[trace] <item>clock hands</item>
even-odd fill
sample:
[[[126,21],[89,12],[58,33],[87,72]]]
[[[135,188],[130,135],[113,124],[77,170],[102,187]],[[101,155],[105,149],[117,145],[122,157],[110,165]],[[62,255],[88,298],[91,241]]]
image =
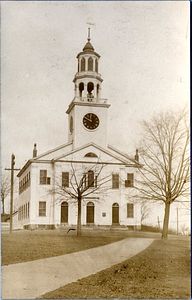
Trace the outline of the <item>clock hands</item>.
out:
[[[92,114],[90,114],[90,118],[89,118],[86,116],[83,118],[90,122],[92,123]]]

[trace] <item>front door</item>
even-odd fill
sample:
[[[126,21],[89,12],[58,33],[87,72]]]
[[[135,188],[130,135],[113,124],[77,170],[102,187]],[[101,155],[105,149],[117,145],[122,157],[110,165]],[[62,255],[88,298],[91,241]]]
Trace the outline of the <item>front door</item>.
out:
[[[68,223],[68,203],[64,201],[64,202],[61,203],[61,223]]]
[[[119,224],[119,205],[116,203],[114,203],[112,207],[112,224]]]
[[[86,223],[89,224],[91,223],[94,224],[94,203],[92,202],[88,202],[87,205],[87,212]]]

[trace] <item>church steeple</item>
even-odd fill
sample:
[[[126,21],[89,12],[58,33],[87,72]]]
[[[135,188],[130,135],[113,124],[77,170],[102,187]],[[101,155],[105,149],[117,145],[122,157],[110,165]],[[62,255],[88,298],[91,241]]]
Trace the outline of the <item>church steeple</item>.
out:
[[[91,43],[90,30],[89,28],[87,42],[83,48],[82,52],[78,53],[77,57],[78,61],[78,69],[75,75],[73,80],[75,89],[74,97],[68,108],[66,112],[68,114],[69,122],[69,132],[68,136],[69,142],[73,142],[73,149],[88,143],[92,142],[105,148],[107,144],[107,109],[111,106],[107,103],[107,99],[101,98],[101,88],[102,80],[101,76],[98,71],[99,67],[99,62],[100,56],[94,49],[93,45]]]

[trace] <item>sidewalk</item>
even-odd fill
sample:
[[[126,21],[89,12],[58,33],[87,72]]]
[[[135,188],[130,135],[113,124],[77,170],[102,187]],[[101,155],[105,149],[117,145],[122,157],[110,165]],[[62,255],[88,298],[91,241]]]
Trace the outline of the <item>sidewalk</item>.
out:
[[[129,238],[104,246],[64,255],[22,263],[5,266],[2,267],[1,286],[1,299],[35,299],[46,293],[72,282],[103,270],[130,258],[147,248],[153,241],[153,239],[141,238]]]

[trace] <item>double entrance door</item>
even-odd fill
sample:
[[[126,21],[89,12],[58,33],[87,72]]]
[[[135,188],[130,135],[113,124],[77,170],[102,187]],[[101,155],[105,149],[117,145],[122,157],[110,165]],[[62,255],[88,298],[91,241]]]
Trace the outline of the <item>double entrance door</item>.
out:
[[[86,208],[86,223],[89,224],[94,224],[94,203],[92,202],[88,202]],[[61,223],[68,223],[68,203],[65,201],[61,203]]]
[[[86,208],[86,223],[89,224],[94,224],[94,209],[95,211],[94,203],[92,202],[88,202]],[[68,223],[68,203],[65,201],[61,203],[61,223]],[[118,203],[114,203],[112,206],[112,225],[119,224],[119,205]]]

